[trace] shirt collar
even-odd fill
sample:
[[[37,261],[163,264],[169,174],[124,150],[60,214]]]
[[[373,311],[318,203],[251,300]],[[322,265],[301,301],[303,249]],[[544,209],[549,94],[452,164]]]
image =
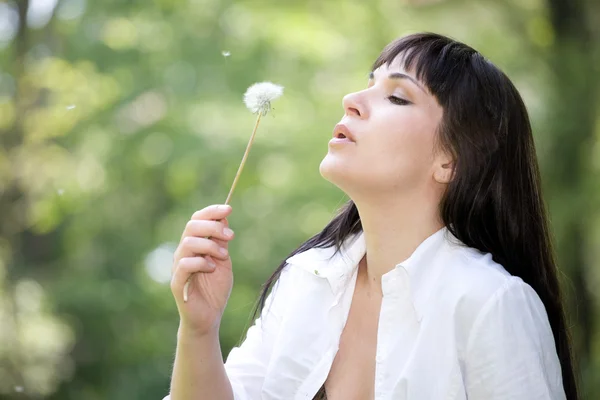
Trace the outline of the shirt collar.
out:
[[[450,262],[448,253],[451,246],[460,244],[457,238],[456,239],[445,226],[424,240],[406,260],[396,265],[395,269],[404,269],[408,276],[408,284],[411,298],[419,321],[423,318],[430,297],[436,290],[439,276],[445,266]]]
[[[408,284],[411,298],[419,320],[421,320],[429,298],[435,289],[435,282],[441,271],[445,254],[452,243],[459,244],[459,242],[445,226],[425,239],[407,259],[397,264],[394,269],[383,275],[382,280],[395,270],[404,270],[408,278]],[[327,279],[334,294],[338,295],[344,288],[366,252],[366,244],[363,231],[348,236],[344,242],[340,251],[335,253],[335,247],[319,248],[312,248],[297,254],[287,259],[286,263],[295,265],[318,277]],[[384,292],[384,296],[394,296],[394,293],[388,293]]]
[[[339,252],[335,253],[335,247],[319,248],[312,248],[296,254],[286,260],[286,263],[297,266],[316,276],[327,279],[334,294],[338,295],[344,287],[366,252],[366,244],[364,238],[364,234],[361,230],[359,233],[352,234],[345,239]]]

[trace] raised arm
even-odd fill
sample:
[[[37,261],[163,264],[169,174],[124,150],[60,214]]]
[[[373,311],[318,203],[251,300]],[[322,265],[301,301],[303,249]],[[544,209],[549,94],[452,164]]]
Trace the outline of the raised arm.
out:
[[[164,400],[251,400],[259,398],[275,335],[277,334],[286,305],[286,295],[292,288],[289,276],[289,266],[285,267],[266,300],[263,312],[250,328],[242,345],[233,349],[224,364],[219,339],[219,330],[221,319],[233,283],[231,260],[227,254],[220,253],[219,248],[227,248],[227,243],[234,235],[227,235],[227,222],[225,218],[232,210],[228,207],[219,209],[213,206],[198,211],[187,225],[175,256],[171,286],[180,314],[180,322],[177,347],[171,383],[171,393]],[[188,301],[183,300],[183,287],[191,275],[191,281]],[[208,261],[213,261],[215,265],[211,266]]]

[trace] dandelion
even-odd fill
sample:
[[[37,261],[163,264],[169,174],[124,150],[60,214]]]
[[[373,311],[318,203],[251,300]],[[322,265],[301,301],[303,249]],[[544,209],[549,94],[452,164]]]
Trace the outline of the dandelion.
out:
[[[225,203],[228,205],[246,160],[254,139],[261,117],[269,112],[271,108],[271,102],[279,97],[283,94],[283,87],[269,82],[262,82],[251,85],[244,94],[244,102],[249,110],[257,115],[257,119],[251,136],[237,173]]]
[[[232,54],[228,51],[222,51],[221,55],[222,54],[224,57],[228,57]]]
[[[248,109],[254,113],[259,113],[263,115],[267,114],[271,107],[271,101],[281,96],[283,92],[283,87],[269,82],[262,82],[251,85],[247,90],[244,96],[244,101]]]
[[[272,101],[280,97],[283,93],[283,87],[270,82],[260,82],[252,85],[247,89],[244,95],[244,102],[249,110],[253,113],[257,114],[256,122],[245,152],[233,182],[226,200],[224,204],[229,204],[234,190],[238,181],[253,143],[256,132],[262,116],[266,115],[270,110]],[[185,283],[183,296],[184,302],[187,302],[189,286],[192,274]]]

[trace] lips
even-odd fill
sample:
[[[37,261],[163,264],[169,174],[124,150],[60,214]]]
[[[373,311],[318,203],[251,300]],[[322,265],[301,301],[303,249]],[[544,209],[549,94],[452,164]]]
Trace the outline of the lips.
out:
[[[343,139],[347,139],[352,142],[356,142],[354,136],[351,131],[347,128],[347,126],[342,123],[338,123],[334,128],[333,133],[333,138]]]

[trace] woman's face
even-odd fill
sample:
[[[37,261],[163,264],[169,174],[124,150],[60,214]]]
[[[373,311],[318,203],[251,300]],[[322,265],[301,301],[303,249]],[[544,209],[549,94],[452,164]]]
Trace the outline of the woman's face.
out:
[[[343,99],[344,115],[340,123],[346,126],[353,141],[332,140],[329,144],[328,152],[320,165],[320,171],[322,176],[339,187],[350,196],[356,195],[361,197],[393,194],[414,195],[428,189],[434,182],[441,164],[450,161],[441,154],[437,155],[434,149],[436,134],[442,115],[442,109],[434,96],[430,94],[422,83],[417,80],[412,72],[403,70],[398,57],[388,68],[385,64],[375,70],[370,78],[366,89],[346,95]]]

